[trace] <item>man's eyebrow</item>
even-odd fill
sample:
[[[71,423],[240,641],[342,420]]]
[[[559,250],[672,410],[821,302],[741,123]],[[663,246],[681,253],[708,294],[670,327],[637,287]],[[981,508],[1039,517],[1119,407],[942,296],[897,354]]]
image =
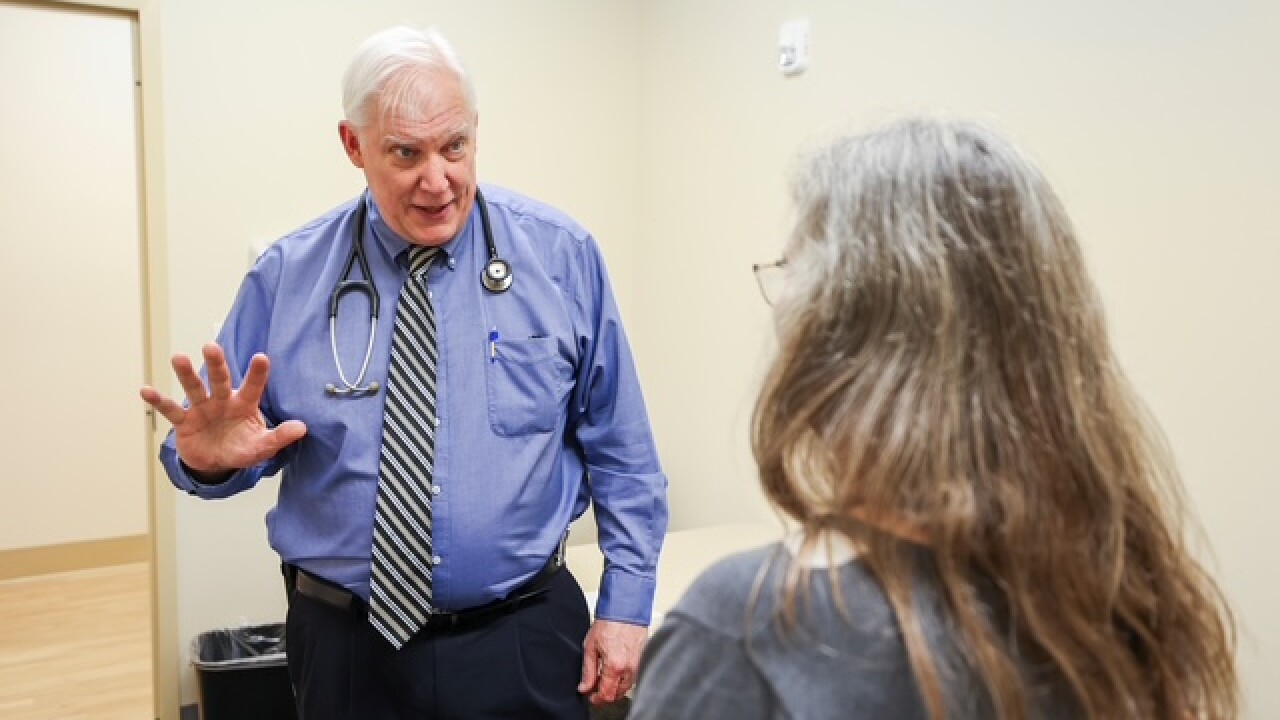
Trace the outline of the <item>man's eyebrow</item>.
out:
[[[384,144],[391,146],[413,146],[421,143],[423,141],[419,139],[403,137],[391,134],[389,134],[384,137]]]
[[[451,139],[460,137],[471,138],[473,134],[473,125],[468,122],[466,123],[461,123],[455,127],[452,131],[445,135]]]
[[[384,143],[388,146],[415,146],[429,142],[432,138],[409,137],[388,133],[384,138]],[[471,123],[461,123],[452,129],[445,132],[439,136],[448,140],[452,140],[460,137],[469,139],[474,135]]]

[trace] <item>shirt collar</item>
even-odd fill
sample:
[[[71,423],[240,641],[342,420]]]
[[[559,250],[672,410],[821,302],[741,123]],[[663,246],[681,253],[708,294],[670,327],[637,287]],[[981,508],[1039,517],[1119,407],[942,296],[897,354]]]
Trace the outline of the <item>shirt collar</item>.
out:
[[[366,205],[369,225],[373,235],[378,241],[388,257],[393,259],[402,268],[408,268],[408,249],[412,245],[389,226],[368,189],[366,189],[361,200]],[[443,259],[436,262],[449,262],[459,250],[458,244],[460,238],[469,237],[478,211],[477,203],[473,203],[472,210],[461,230],[456,236],[439,248]]]

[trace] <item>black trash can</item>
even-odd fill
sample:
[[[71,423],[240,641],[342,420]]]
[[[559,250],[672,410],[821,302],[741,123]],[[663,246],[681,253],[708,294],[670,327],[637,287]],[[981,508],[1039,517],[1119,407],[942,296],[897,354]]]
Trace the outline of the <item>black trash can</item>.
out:
[[[297,720],[292,688],[287,669],[283,623],[209,631],[197,636],[194,642],[192,655],[199,682],[201,715],[202,720]]]

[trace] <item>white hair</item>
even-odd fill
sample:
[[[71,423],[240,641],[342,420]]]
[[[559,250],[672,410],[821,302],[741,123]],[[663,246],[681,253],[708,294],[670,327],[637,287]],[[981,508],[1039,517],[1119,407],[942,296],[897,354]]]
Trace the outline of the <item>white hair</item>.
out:
[[[380,31],[368,38],[358,47],[343,76],[343,107],[346,120],[357,128],[366,127],[372,118],[370,112],[375,109],[411,120],[416,119],[424,104],[435,91],[432,83],[419,82],[424,76],[443,70],[453,74],[461,83],[469,109],[474,114],[476,109],[474,89],[466,70],[459,57],[445,38],[433,28],[424,32],[411,27],[399,26]]]

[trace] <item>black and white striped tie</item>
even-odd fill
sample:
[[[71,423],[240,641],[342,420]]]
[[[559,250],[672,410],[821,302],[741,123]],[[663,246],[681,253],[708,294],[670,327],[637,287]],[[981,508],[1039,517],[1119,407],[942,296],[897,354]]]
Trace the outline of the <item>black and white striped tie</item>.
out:
[[[415,246],[409,250],[410,273],[401,290],[396,315],[386,398],[373,538],[369,621],[396,649],[402,646],[422,627],[432,610],[432,496],[435,438],[438,422],[436,408],[437,347],[435,315],[427,290],[427,271],[439,248]]]

